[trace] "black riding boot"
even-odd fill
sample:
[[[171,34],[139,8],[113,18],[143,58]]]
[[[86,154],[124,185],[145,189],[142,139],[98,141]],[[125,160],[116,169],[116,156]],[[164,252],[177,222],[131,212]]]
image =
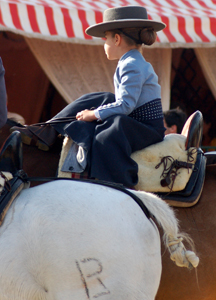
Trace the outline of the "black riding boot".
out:
[[[38,126],[32,125],[21,127],[12,127],[11,129],[12,133],[14,131],[19,131],[21,134],[22,141],[23,143],[28,145],[37,146],[39,150],[47,151],[52,147],[55,142],[58,135],[57,131],[51,126],[47,124],[48,125],[36,125]]]

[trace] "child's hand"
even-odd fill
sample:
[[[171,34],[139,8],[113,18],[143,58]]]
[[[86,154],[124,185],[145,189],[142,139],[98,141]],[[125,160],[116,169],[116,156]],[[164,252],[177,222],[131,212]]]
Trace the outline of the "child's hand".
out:
[[[90,122],[98,119],[96,117],[93,110],[87,110],[87,109],[82,111],[78,113],[77,112],[76,119],[79,120]]]

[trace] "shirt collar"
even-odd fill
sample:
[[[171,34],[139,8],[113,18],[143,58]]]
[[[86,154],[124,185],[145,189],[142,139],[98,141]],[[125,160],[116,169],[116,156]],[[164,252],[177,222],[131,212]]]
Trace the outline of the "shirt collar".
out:
[[[123,55],[119,60],[119,62],[124,60],[128,57],[132,55],[132,54],[138,52],[136,51],[140,52],[136,49],[132,49],[130,50],[124,54]]]

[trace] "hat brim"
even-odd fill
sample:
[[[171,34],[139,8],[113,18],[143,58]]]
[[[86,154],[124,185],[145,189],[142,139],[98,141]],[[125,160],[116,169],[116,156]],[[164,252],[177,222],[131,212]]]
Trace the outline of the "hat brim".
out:
[[[96,37],[103,37],[105,36],[105,32],[110,30],[124,28],[143,27],[153,27],[156,32],[162,30],[166,27],[166,24],[152,20],[148,20],[136,19],[133,20],[129,19],[125,19],[123,20],[108,22],[99,23],[91,26],[86,29],[85,31],[88,35]]]

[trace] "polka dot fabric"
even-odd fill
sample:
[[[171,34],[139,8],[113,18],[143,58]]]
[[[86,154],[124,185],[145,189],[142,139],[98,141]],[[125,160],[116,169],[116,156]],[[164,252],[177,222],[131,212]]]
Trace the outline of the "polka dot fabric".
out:
[[[161,100],[160,99],[156,99],[156,100],[151,101],[139,107],[132,112],[129,116],[135,119],[140,122],[151,120],[153,120],[163,118],[163,113],[162,109]]]

